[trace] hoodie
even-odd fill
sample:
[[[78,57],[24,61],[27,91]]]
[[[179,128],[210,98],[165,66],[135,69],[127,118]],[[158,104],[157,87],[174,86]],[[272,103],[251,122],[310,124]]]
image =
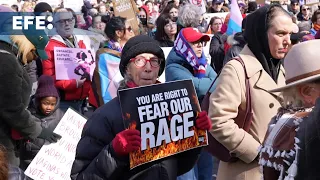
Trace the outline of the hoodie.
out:
[[[58,107],[59,107],[60,98],[58,98],[57,103],[54,110],[48,115],[43,115],[43,114],[40,110],[40,105],[39,100],[33,99],[31,104],[28,108],[32,115],[33,115],[39,119],[41,126],[41,127],[50,129],[53,131],[56,127],[62,118],[64,114]],[[21,163],[21,167],[24,171],[25,170],[34,158],[41,148],[46,142],[50,143],[45,140],[40,138],[36,138],[34,139],[30,139],[24,142],[22,147],[21,148],[21,158],[20,156]]]

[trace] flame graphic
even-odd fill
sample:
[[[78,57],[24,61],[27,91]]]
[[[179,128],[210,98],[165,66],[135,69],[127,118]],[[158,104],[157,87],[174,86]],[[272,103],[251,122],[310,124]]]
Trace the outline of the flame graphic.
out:
[[[207,142],[206,138],[206,131],[202,130],[199,130],[192,126],[191,130],[194,130],[194,136],[181,140],[167,144],[166,145],[164,140],[161,146],[151,149],[150,150],[149,143],[148,141],[147,144],[147,149],[143,151],[139,150],[133,153],[130,153],[130,168],[132,168],[144,163],[152,161],[169,156],[170,155],[176,154],[177,152],[181,152],[192,148],[197,146],[201,146],[207,144],[204,142]],[[205,141],[199,142],[199,141],[198,137],[203,137]]]

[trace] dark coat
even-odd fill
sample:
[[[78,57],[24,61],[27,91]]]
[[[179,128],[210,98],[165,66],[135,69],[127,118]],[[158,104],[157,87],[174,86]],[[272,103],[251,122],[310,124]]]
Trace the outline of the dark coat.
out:
[[[36,123],[37,118],[31,115],[31,113],[26,109],[29,104],[32,85],[30,81],[27,73],[20,61],[17,58],[16,54],[12,52],[13,47],[8,44],[4,42],[0,42],[0,55],[1,59],[0,64],[0,128],[0,144],[4,145],[8,149],[9,163],[14,165],[18,165],[19,161],[14,152],[16,150],[17,142],[11,138],[11,130],[13,129],[19,132],[22,137],[27,137],[33,139],[37,137],[40,133],[42,129],[40,124]]]
[[[19,167],[13,166],[9,166],[9,175],[8,180],[27,180],[27,176],[24,173]]]
[[[297,176],[294,180],[313,180],[320,179],[320,172],[318,166],[320,159],[319,153],[320,151],[320,124],[319,120],[320,114],[320,98],[317,99],[315,109],[310,114],[308,118],[300,124],[299,131],[297,132],[297,136],[300,141],[299,146],[301,149],[299,154],[298,163],[298,172]]]
[[[36,60],[29,62],[26,66],[26,70],[29,76],[29,78],[32,83],[36,82],[38,78],[37,73],[37,65]]]
[[[160,47],[173,47],[174,46],[174,42],[170,40],[157,40],[157,42],[158,42]]]
[[[221,70],[223,66],[223,62],[225,57],[225,53],[224,46],[225,40],[223,40],[222,36],[224,36],[220,33],[218,33],[214,35],[211,40],[209,52],[211,57],[211,65],[217,73]]]
[[[245,46],[246,42],[242,34],[243,33],[236,33],[233,38],[234,42],[235,41],[232,45],[230,49],[228,50],[226,54],[223,62],[223,66],[228,62],[235,57],[239,55],[244,46]]]
[[[116,97],[96,110],[88,121],[84,127],[81,140],[79,142],[77,147],[75,160],[71,172],[71,180],[120,180],[144,180],[148,179],[157,180],[176,180],[177,176],[188,172],[194,165],[200,152],[201,148],[191,150],[163,159],[140,166],[130,171],[129,168],[129,156],[117,156],[114,151],[112,145],[112,140],[115,138],[116,134],[126,129],[125,128],[122,117],[119,99]]]
[[[37,122],[39,122],[43,128],[47,128],[53,131],[56,127],[62,118],[64,114],[64,112],[59,109],[59,99],[56,106],[52,113],[48,115],[44,115],[40,112],[39,107],[39,103],[34,100],[33,100],[29,109],[32,114],[33,115],[38,118],[39,118]],[[21,148],[21,155],[20,160],[22,161],[20,166],[24,171],[34,158],[44,144],[49,142],[41,138],[37,138],[35,139],[31,139],[29,140],[24,142]]]

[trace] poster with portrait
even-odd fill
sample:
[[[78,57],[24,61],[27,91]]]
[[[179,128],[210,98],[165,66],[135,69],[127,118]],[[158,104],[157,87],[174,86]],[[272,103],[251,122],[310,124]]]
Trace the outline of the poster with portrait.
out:
[[[148,86],[119,90],[118,95],[120,101],[124,124],[129,129],[136,129],[140,131],[141,135],[141,148],[137,151],[130,154],[130,167],[131,169],[144,164],[179,153],[192,149],[208,145],[207,136],[207,131],[203,130],[197,129],[195,125],[195,121],[201,110],[192,80],[183,80],[157,84]]]
[[[54,51],[55,71],[56,79],[59,80],[69,80],[76,79],[78,80],[83,79],[92,80],[93,73],[95,68],[95,62],[94,53],[87,49],[75,48],[58,47],[54,47]]]

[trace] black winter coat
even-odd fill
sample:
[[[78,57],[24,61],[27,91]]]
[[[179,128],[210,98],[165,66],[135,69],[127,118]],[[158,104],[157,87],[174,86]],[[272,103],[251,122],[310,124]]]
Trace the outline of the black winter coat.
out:
[[[299,131],[297,132],[297,136],[300,141],[298,145],[301,149],[299,152],[298,165],[298,172],[297,176],[294,180],[316,180],[320,179],[320,175],[319,166],[320,158],[319,154],[320,150],[320,98],[317,98],[316,105],[314,109],[310,114],[308,118],[300,124]]]
[[[30,107],[29,108],[30,111],[35,117],[39,118],[37,122],[39,122],[43,128],[47,128],[53,131],[56,127],[62,118],[64,114],[64,112],[59,109],[59,99],[56,106],[54,110],[51,114],[47,115],[46,116],[41,113],[39,109],[39,104],[34,100],[33,100]],[[21,158],[20,156],[21,163],[20,167],[24,170],[25,170],[34,158],[44,144],[49,142],[44,139],[40,138],[36,138],[36,139],[25,141],[22,146],[20,152]]]
[[[218,33],[214,35],[211,40],[209,52],[211,57],[211,65],[217,73],[221,70],[223,66],[223,62],[225,57],[224,44],[226,40],[226,39],[224,40],[221,33]]]
[[[20,133],[22,137],[25,137],[33,139],[37,137],[40,133],[42,129],[40,124],[36,123],[37,118],[31,115],[31,113],[26,109],[29,104],[32,85],[30,81],[27,73],[20,61],[17,58],[16,54],[12,52],[13,47],[8,44],[4,42],[0,42],[0,58],[1,56],[0,65],[0,133],[0,144],[7,148],[9,159],[9,163],[13,165],[19,165],[19,158],[14,153],[15,150],[17,150],[17,141],[13,140],[11,136],[11,130],[14,129]]]
[[[112,145],[112,141],[117,134],[125,129],[121,113],[120,105],[118,97],[116,97],[96,110],[88,121],[84,127],[81,140],[79,142],[77,147],[75,160],[71,172],[71,179],[75,180],[145,180],[149,179],[156,180],[176,180],[176,177],[187,172],[193,167],[201,150],[201,148],[191,150],[163,159],[140,166],[130,171],[129,168],[129,156],[117,156],[114,151]]]

